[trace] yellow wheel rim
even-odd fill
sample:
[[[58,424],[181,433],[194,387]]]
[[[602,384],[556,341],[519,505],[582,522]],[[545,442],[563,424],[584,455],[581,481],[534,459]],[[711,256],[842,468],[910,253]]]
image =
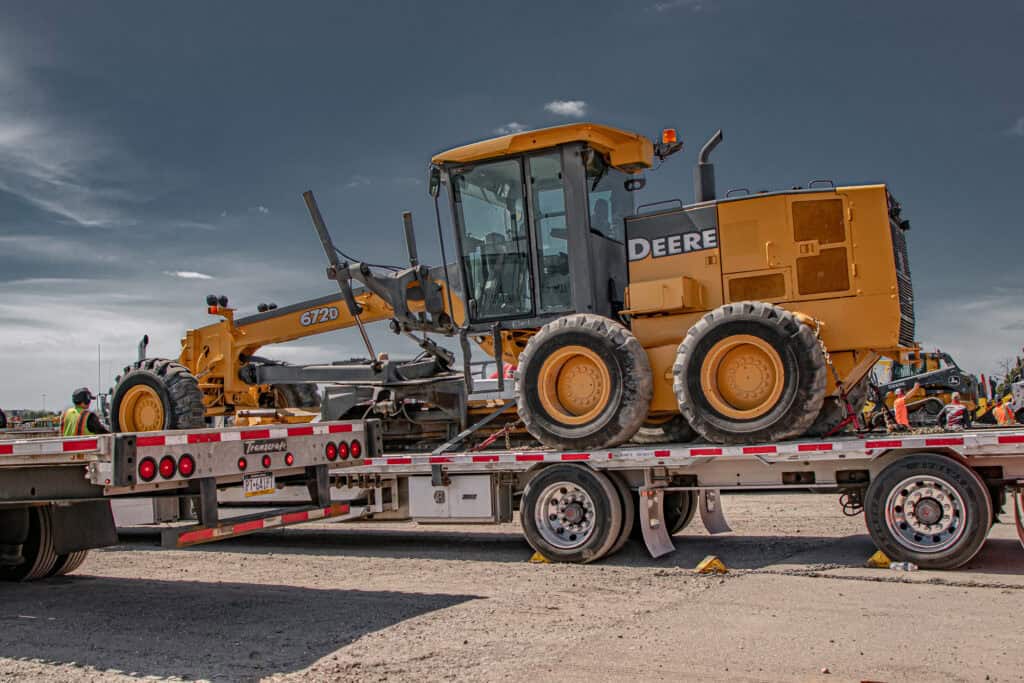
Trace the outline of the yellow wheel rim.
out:
[[[585,347],[574,345],[560,348],[545,359],[538,374],[538,388],[540,401],[546,412],[558,422],[568,425],[581,425],[593,420],[607,407],[611,399],[612,387],[610,374],[604,362],[598,354]]]
[[[165,414],[163,403],[160,397],[154,389],[145,385],[137,385],[128,390],[121,401],[118,412],[119,427],[123,431],[137,432],[156,431],[164,429]]]
[[[710,349],[701,366],[701,384],[704,395],[715,410],[724,416],[737,419],[755,419],[768,413],[777,403],[782,393],[785,381],[784,367],[779,353],[765,340],[751,335],[735,335],[719,341]]]

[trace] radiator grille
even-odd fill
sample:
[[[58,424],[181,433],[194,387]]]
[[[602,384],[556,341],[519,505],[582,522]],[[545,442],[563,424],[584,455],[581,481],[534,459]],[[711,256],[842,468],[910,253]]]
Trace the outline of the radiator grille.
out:
[[[896,269],[901,316],[899,341],[901,345],[913,345],[915,336],[914,299],[909,262],[909,258],[906,240],[903,230],[894,221],[890,220],[890,224]]]

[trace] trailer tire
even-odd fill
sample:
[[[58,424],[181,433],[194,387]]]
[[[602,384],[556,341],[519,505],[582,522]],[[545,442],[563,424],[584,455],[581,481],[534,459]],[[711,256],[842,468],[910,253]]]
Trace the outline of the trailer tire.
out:
[[[868,488],[865,501],[865,521],[869,532],[877,547],[893,560],[912,562],[924,569],[952,569],[963,565],[973,558],[983,545],[989,531],[993,514],[991,501],[985,484],[975,472],[948,456],[924,453],[901,457],[881,471]]]
[[[618,552],[631,537],[636,521],[639,517],[637,503],[630,488],[623,477],[616,473],[610,472],[606,475],[615,487],[619,495],[619,499],[623,512],[621,528],[617,539],[607,554],[612,555]]]
[[[22,548],[22,554],[26,560],[20,565],[15,567],[0,567],[0,580],[15,581],[29,581],[48,577],[59,559],[53,545],[52,522],[49,507],[43,507],[34,507],[29,510],[29,535]]]
[[[185,366],[167,359],[145,359],[126,369],[123,375],[117,378],[112,397],[110,412],[111,429],[115,432],[132,432],[200,428],[205,427],[205,411],[202,392],[196,378]]]
[[[677,415],[660,424],[653,424],[649,422],[645,422],[631,439],[633,443],[645,445],[650,444],[677,443],[687,443],[693,441],[698,435],[682,415]]]
[[[761,302],[740,302],[721,306],[699,320],[688,332],[679,346],[673,370],[673,387],[680,411],[697,432],[711,442],[733,444],[781,440],[803,435],[821,412],[826,390],[826,367],[823,352],[810,327],[800,322],[793,313],[774,305]]]
[[[686,528],[693,519],[697,511],[697,493],[693,491],[668,491],[663,494],[663,512],[665,524],[670,536],[677,534]],[[631,533],[631,539],[643,541],[642,523],[637,513]],[[639,509],[639,496],[634,492],[632,499],[635,506]]]
[[[611,319],[591,314],[573,314],[555,320],[545,325],[529,340],[520,356],[515,382],[518,413],[530,433],[542,443],[553,448],[590,449],[620,445],[633,437],[647,416],[653,392],[653,378],[646,352],[629,329]]]
[[[827,396],[823,402],[822,408],[813,424],[806,433],[811,436],[824,437],[841,423],[847,416],[845,406],[838,396]],[[867,375],[847,393],[847,398],[853,410],[864,425],[869,419],[862,413],[867,401],[869,379]]]
[[[59,555],[53,568],[47,576],[49,577],[66,575],[75,571],[83,564],[88,555],[89,550],[82,550],[63,555]]]
[[[605,475],[582,465],[554,465],[541,470],[529,481],[524,489],[520,510],[520,518],[525,537],[531,547],[550,561],[574,563],[590,563],[607,555],[618,540],[621,529],[624,509],[615,486]]]

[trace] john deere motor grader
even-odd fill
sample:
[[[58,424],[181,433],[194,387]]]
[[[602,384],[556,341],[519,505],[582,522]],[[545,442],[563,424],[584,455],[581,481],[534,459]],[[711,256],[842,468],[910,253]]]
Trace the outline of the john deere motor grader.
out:
[[[643,171],[682,148],[670,129],[657,144],[640,135],[596,124],[574,124],[504,136],[445,151],[432,158],[429,187],[438,207],[439,239],[441,187],[446,187],[458,254],[453,264],[431,269],[417,263],[410,217],[405,220],[411,266],[389,271],[350,259],[341,260],[309,193],[306,198],[341,294],[238,319],[214,298],[211,310],[226,320],[186,334],[179,362],[145,360],[123,376],[114,392],[112,411],[123,429],[146,401],[163,408],[160,427],[193,426],[195,398],[201,397],[206,415],[231,414],[275,384],[343,381],[328,387],[321,413],[331,419],[346,411],[375,409],[401,421],[406,407],[440,409],[439,421],[465,425],[479,385],[470,375],[471,341],[493,358],[517,367],[511,395],[499,375],[497,397],[514,396],[516,412],[534,438],[554,448],[596,448],[621,444],[645,427],[676,441],[700,436],[718,443],[744,443],[827,433],[846,416],[844,396],[857,399],[875,362],[913,343],[913,299],[905,238],[909,225],[885,185],[837,187],[831,184],[776,192],[716,194],[711,152],[722,139],[720,131],[702,148],[695,174],[695,203],[672,201],[635,207],[634,192],[644,186]],[[253,355],[260,346],[357,324],[371,356],[358,364],[290,367],[263,362]],[[413,336],[424,350],[420,359],[399,362],[376,357],[363,324],[390,318],[393,331]],[[122,388],[143,371],[151,393],[131,407]],[[459,336],[463,354],[461,373],[453,356],[425,334]],[[170,398],[188,394],[187,410]]]

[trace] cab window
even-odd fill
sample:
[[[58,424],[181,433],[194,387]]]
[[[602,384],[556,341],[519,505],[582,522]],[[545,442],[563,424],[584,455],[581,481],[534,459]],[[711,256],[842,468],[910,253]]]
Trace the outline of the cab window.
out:
[[[586,178],[587,183],[590,230],[616,242],[625,242],[625,218],[634,212],[633,194],[624,188],[628,175],[618,170],[602,165],[598,168],[587,168]]]

